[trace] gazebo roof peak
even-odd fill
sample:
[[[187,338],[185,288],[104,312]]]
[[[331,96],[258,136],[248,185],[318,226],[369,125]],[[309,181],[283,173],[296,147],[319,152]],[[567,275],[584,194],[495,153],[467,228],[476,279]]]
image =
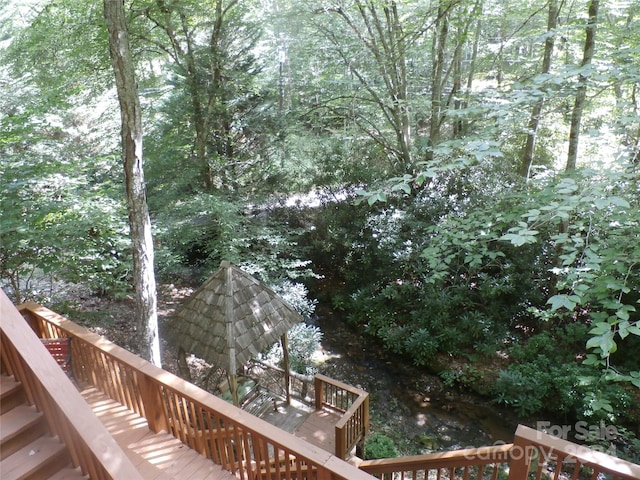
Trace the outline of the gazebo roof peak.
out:
[[[253,357],[275,343],[294,325],[302,321],[302,316],[268,287],[228,261],[222,261],[218,270],[178,308],[174,316],[169,323],[171,341],[185,350],[226,371],[233,375],[238,366],[244,365]]]

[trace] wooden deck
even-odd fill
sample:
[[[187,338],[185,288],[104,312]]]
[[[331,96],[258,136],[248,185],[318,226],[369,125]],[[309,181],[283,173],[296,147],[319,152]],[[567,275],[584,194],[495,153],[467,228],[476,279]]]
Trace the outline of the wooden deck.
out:
[[[86,388],[80,392],[94,412],[134,464],[145,478],[161,480],[171,479],[210,480],[236,480],[235,476],[184,445],[181,441],[166,433],[155,433],[150,430],[145,419],[93,388]],[[335,452],[335,440],[334,427],[341,417],[336,413],[325,411],[315,411],[310,407],[293,399],[291,406],[280,401],[262,412],[260,418],[330,453]]]
[[[294,435],[331,453],[335,453],[335,431],[334,427],[341,417],[337,414],[324,410],[312,412],[294,433]]]
[[[155,433],[150,430],[146,420],[130,410],[99,392],[94,388],[81,390],[82,395],[95,413],[145,479],[162,480],[176,479],[205,480],[237,480],[235,476],[183,444],[180,440],[166,433]]]
[[[271,424],[296,436],[330,453],[335,453],[335,425],[339,421],[340,417],[337,413],[333,413],[326,410],[318,411],[314,411],[311,407],[293,399],[290,406],[284,402],[278,401],[275,409],[271,408],[263,412],[260,417]]]

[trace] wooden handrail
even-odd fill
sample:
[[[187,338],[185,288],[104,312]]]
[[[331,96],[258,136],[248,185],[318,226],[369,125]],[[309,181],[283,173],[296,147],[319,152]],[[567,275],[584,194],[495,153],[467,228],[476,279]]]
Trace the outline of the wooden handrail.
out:
[[[274,381],[269,385],[268,380],[266,385],[261,384],[261,388],[264,388],[274,394],[283,397],[287,396],[286,387],[281,385],[286,382],[286,373],[284,369],[275,366],[253,358],[245,368],[245,373],[251,376],[253,368],[258,368],[269,374]],[[306,375],[290,370],[288,376],[291,383],[291,395],[306,403],[308,402],[307,396],[313,389],[314,381],[314,377],[310,375]],[[301,386],[295,389],[296,382]],[[274,388],[274,383],[278,383],[278,387]]]
[[[369,394],[363,390],[323,375],[316,374],[314,384],[316,409],[329,408],[339,411],[343,414],[335,427],[335,456],[346,460],[355,446],[363,442],[369,430]]]
[[[515,435],[513,447],[510,453],[512,459],[510,467],[509,480],[519,480],[525,478],[533,478],[537,480],[548,477],[555,471],[556,479],[560,471],[565,472],[569,471],[573,478],[578,478],[582,470],[587,470],[589,478],[600,478],[601,473],[615,480],[640,480],[640,466],[601,452],[550,435],[519,424]]]
[[[2,359],[4,366],[24,387],[27,397],[44,415],[52,434],[58,435],[68,449],[73,464],[94,479],[143,479],[141,475],[95,415],[71,382],[42,344],[34,332],[2,290],[0,290],[0,328],[2,347]]]
[[[370,475],[324,451],[239,409],[168,372],[163,370],[72,322],[39,305],[28,303],[20,307],[23,314],[28,317],[36,330],[60,332],[72,338],[72,361],[74,373],[80,382],[88,382],[103,393],[145,417],[150,427],[156,431],[165,430],[193,449],[235,474],[241,480],[260,478],[276,478],[284,480],[314,477],[320,480],[372,480]]]
[[[395,458],[372,460],[366,460],[360,463],[359,468],[372,475],[376,475],[381,479],[392,479],[396,478],[413,479],[431,478],[430,473],[440,479],[444,469],[449,474],[448,478],[454,478],[454,473],[459,474],[455,478],[476,479],[480,480],[490,475],[492,479],[497,480],[501,467],[506,467],[509,460],[509,454],[512,444],[477,448],[461,450]]]
[[[388,459],[366,460],[360,463],[359,468],[384,480],[398,478],[414,480],[428,478],[432,475],[440,479],[445,471],[449,478],[460,478],[479,480],[489,477],[496,480],[502,470],[509,471],[508,480],[559,478],[562,471],[562,478],[599,478],[603,475],[613,480],[640,480],[640,466],[601,452],[519,425],[513,443],[503,445]]]

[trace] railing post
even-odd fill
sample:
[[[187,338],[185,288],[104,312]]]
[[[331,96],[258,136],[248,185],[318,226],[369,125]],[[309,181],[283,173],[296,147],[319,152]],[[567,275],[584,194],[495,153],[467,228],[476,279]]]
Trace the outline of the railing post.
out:
[[[323,408],[324,388],[324,382],[317,376],[314,377],[315,406],[316,410],[320,410]]]
[[[518,431],[516,431],[513,444],[509,452],[509,473],[508,480],[521,480],[527,478],[530,467],[530,456],[534,447],[525,445],[523,439],[518,435]]]
[[[370,403],[369,394],[367,394],[363,404],[363,433],[362,431],[363,438],[363,442],[369,430],[370,420],[370,412],[369,407]]]
[[[345,453],[346,445],[346,433],[347,429],[336,426],[334,435],[335,437],[335,455],[339,458],[345,460],[346,458],[346,451]]]
[[[149,428],[156,433],[163,430],[169,431],[165,413],[165,405],[158,385],[154,382],[145,374],[138,374],[138,383],[140,391],[141,400],[143,405],[145,415]]]
[[[370,415],[369,408],[369,395],[367,394],[363,402],[362,409],[362,430],[360,433],[360,439],[356,445],[356,455],[361,458],[364,458],[364,450],[366,438],[369,430]]]

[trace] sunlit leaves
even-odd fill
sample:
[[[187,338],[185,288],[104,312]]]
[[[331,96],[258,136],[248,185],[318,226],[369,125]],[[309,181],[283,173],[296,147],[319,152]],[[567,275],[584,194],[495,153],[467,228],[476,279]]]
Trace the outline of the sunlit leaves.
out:
[[[538,242],[555,253],[555,263],[550,269],[554,276],[556,293],[547,299],[548,313],[557,318],[586,314],[592,321],[586,348],[592,351],[585,359],[585,365],[599,365],[609,373],[608,381],[628,381],[634,384],[640,383],[636,377],[618,375],[613,379],[608,368],[611,355],[624,346],[623,341],[631,335],[640,335],[635,306],[626,300],[628,293],[638,289],[636,272],[640,265],[640,249],[637,233],[640,226],[640,219],[637,215],[637,198],[634,194],[635,179],[632,175],[626,176],[615,171],[597,172],[584,170],[571,177],[559,178],[537,193],[516,226],[510,228],[500,239],[517,246]],[[596,395],[591,405],[591,409],[609,411],[610,405]]]
[[[573,311],[573,310],[580,301],[580,297],[573,295],[566,295],[555,295],[550,298],[546,303],[551,305],[551,311],[555,311],[564,308],[569,311]]]
[[[359,198],[355,199],[358,204],[363,200],[366,200],[369,205],[373,205],[378,202],[383,203],[387,202],[388,197],[387,193],[383,190],[379,190],[371,192],[361,189],[357,189],[356,194]],[[401,187],[397,189],[405,190]]]
[[[513,227],[508,230],[508,232],[500,237],[500,240],[509,242],[513,245],[517,247],[527,244],[535,243],[537,240],[537,236],[539,232],[536,230],[530,230],[526,222],[520,222],[518,227]]]

